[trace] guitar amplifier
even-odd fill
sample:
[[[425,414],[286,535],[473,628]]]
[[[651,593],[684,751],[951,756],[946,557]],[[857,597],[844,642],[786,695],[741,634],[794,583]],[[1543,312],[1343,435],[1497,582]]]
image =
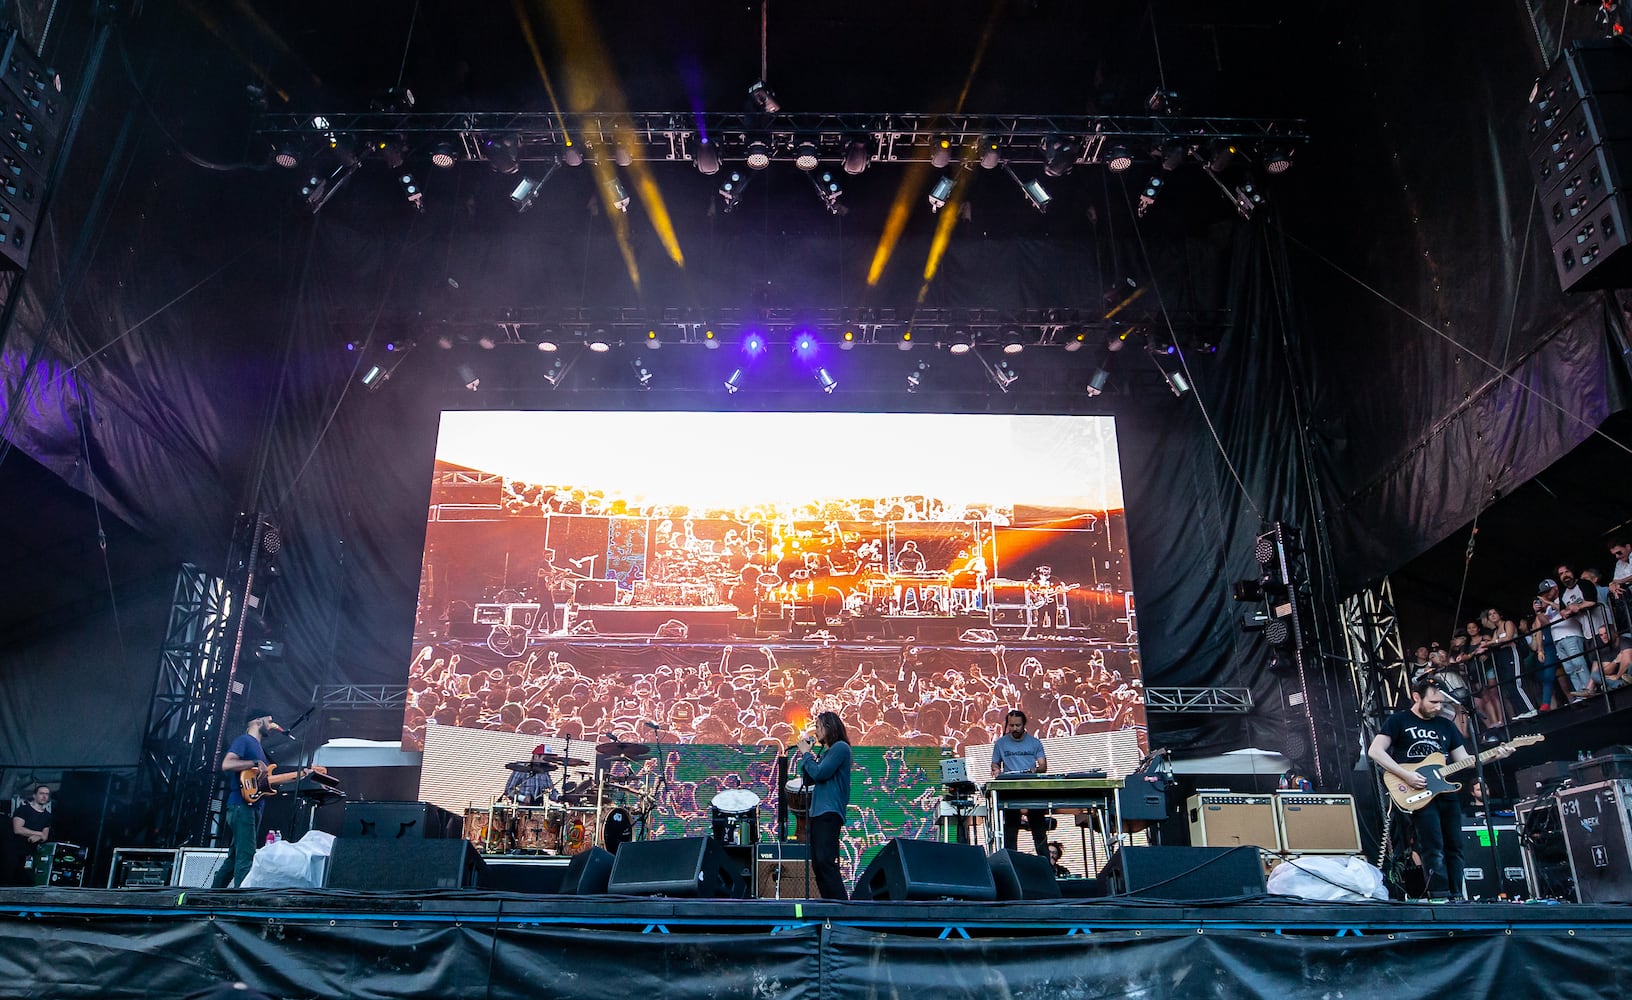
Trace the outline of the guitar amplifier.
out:
[[[164,887],[171,885],[175,874],[177,851],[173,849],[116,848],[113,852],[107,888]]]
[[[1360,836],[1353,796],[1345,794],[1313,794],[1292,792],[1274,795],[1276,818],[1284,850],[1296,853],[1357,855],[1361,852]]]
[[[226,860],[227,848],[183,848],[179,850],[174,884],[182,887],[201,888],[210,887],[217,873]]]
[[[794,899],[815,898],[816,888],[809,870],[809,849],[807,844],[771,842],[758,844],[755,849],[754,862],[754,878],[757,899]]]
[[[1582,903],[1632,902],[1632,818],[1628,814],[1632,801],[1632,780],[1614,780],[1562,790],[1556,796],[1578,900]]]
[[[1241,794],[1229,792],[1201,792],[1188,798],[1187,809],[1192,847],[1234,847],[1249,845],[1272,851],[1282,851],[1276,817],[1274,797],[1267,794]]]

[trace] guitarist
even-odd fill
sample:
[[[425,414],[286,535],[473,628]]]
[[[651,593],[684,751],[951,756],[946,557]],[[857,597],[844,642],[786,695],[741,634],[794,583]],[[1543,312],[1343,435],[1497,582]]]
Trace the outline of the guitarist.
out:
[[[263,800],[251,804],[244,798],[241,786],[241,772],[254,769],[264,770],[270,764],[261,743],[266,733],[283,730],[274,722],[272,711],[264,708],[250,708],[245,733],[235,738],[222,759],[220,770],[231,775],[226,804],[226,820],[230,835],[227,854],[212,883],[213,889],[239,885],[248,874],[253,863],[259,824],[265,804]],[[304,770],[290,773],[291,779],[308,773]]]
[[[1436,752],[1455,762],[1471,757],[1456,726],[1441,716],[1446,696],[1427,675],[1414,681],[1411,687],[1412,706],[1391,716],[1370,744],[1367,755],[1394,780],[1402,781],[1414,788],[1425,788],[1428,783],[1425,776],[1401,764],[1417,764]],[[1410,813],[1418,853],[1427,879],[1429,897],[1449,896],[1460,899],[1463,874],[1461,805],[1457,794],[1440,794],[1417,811]]]

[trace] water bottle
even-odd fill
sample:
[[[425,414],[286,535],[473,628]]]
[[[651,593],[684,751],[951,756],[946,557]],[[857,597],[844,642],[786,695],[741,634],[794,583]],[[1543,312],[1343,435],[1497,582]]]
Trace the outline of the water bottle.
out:
[[[275,843],[281,839],[277,830],[270,830],[267,834],[264,845],[269,846]]]

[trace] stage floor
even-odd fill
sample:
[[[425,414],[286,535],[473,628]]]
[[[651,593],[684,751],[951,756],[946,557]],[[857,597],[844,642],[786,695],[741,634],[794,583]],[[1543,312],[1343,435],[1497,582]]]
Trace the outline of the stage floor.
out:
[[[1314,903],[1278,897],[1184,903],[1120,899],[1030,902],[853,902],[542,896],[467,890],[388,893],[147,888],[118,890],[0,889],[0,997],[178,999],[211,984],[236,980],[276,997],[430,998],[748,998],[766,1000],[893,998],[1057,1000],[1061,997],[1162,997],[1503,996],[1522,988],[1527,998],[1621,996],[1632,992],[1632,974],[1619,958],[1632,944],[1632,906],[1525,904]]]

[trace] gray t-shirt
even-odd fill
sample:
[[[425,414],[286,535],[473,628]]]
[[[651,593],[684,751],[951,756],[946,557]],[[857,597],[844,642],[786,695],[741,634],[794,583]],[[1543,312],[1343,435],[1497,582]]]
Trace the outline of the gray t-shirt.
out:
[[[1033,771],[1038,760],[1044,759],[1046,755],[1041,740],[1028,732],[1021,739],[1016,740],[1006,734],[998,738],[993,747],[992,762],[994,774],[1011,773],[1028,773]]]

